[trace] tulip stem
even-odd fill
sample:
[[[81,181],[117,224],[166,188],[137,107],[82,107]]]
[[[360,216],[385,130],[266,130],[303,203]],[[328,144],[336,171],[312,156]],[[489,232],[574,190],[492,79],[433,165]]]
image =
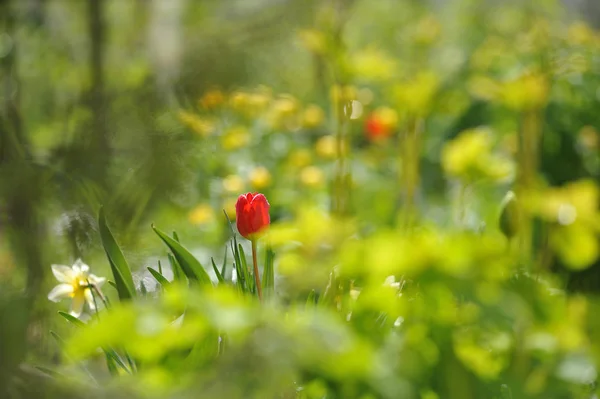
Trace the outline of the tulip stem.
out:
[[[258,294],[259,299],[262,301],[262,288],[258,269],[257,258],[257,250],[256,239],[252,239],[251,241],[252,245],[252,254],[254,273],[255,283]]]

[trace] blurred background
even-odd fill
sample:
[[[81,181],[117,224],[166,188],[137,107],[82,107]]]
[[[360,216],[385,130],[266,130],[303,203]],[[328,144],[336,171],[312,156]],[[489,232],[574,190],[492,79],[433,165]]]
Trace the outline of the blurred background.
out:
[[[53,285],[50,264],[70,265],[80,257],[100,276],[110,271],[98,236],[97,215],[103,205],[110,225],[135,274],[137,284],[148,276],[142,271],[166,253],[150,229],[151,222],[167,231],[175,230],[200,259],[222,259],[230,233],[222,209],[234,218],[233,205],[240,192],[262,191],[270,198],[273,223],[295,219],[300,204],[355,217],[363,233],[398,224],[400,207],[419,214],[423,220],[443,226],[456,222],[474,231],[496,223],[497,205],[514,182],[515,134],[525,122],[513,115],[541,109],[538,122],[545,133],[538,165],[545,182],[552,186],[583,178],[599,179],[600,77],[600,2],[593,0],[537,1],[433,0],[0,0],[0,388],[20,363],[55,361],[56,349],[48,343],[48,329],[62,331],[54,314],[60,307],[45,299]],[[451,159],[443,166],[442,149],[461,132],[485,125],[492,133],[498,157],[489,162],[506,170],[481,172],[493,181],[464,191],[456,181]],[[582,271],[567,271],[558,259],[551,267],[576,291],[597,292],[600,286],[597,263]],[[426,133],[416,150],[418,173],[406,179],[411,153],[403,153],[395,134],[407,125]],[[326,282],[327,270],[310,280],[289,285],[288,297],[305,291],[311,284]],[[463,211],[450,206],[471,193],[474,201]],[[552,76],[540,84],[537,76]],[[337,158],[345,152],[346,165]]]

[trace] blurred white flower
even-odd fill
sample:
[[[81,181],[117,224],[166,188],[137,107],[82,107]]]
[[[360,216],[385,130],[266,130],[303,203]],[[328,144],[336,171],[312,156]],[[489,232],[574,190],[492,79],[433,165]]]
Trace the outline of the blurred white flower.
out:
[[[395,276],[391,275],[386,278],[383,284],[383,286],[391,287],[392,288],[398,290],[396,291],[401,291],[404,285],[404,281],[403,280],[399,281],[396,281]],[[401,293],[398,295],[402,295]]]
[[[48,299],[54,302],[57,302],[65,298],[72,298],[70,314],[76,317],[80,317],[85,302],[87,302],[90,309],[95,311],[95,306],[93,296],[89,285],[96,286],[98,292],[106,279],[90,273],[89,265],[84,264],[79,258],[72,267],[61,265],[51,265],[52,271],[59,284],[52,289],[48,295]]]

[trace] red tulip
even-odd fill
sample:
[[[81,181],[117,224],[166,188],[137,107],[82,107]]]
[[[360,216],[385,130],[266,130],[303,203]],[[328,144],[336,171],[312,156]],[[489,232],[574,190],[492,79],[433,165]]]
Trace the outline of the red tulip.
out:
[[[270,223],[269,208],[270,206],[265,196],[259,193],[248,193],[239,196],[236,205],[236,222],[239,233],[244,237],[250,240],[254,240],[258,234],[267,228]]]

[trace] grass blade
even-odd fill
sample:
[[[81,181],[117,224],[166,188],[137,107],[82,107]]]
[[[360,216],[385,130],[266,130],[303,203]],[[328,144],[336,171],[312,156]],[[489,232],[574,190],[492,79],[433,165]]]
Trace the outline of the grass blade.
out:
[[[265,256],[265,261],[263,273],[263,279],[262,284],[265,297],[268,297],[272,295],[274,291],[274,253],[270,246],[267,245]]]
[[[170,284],[170,283],[162,274],[151,267],[147,267],[148,270],[161,286],[166,289]]]
[[[151,226],[155,232],[169,248],[188,279],[197,281],[204,285],[205,284],[212,284],[210,277],[200,262],[184,247],[178,242],[154,226]]]
[[[100,234],[103,246],[109,261],[114,278],[120,300],[130,299],[135,297],[135,287],[130,269],[122,252],[107,225],[104,213],[103,208],[100,208],[98,220]]]
[[[114,360],[113,357],[111,357],[105,350],[105,356],[108,370],[112,376],[118,376],[118,370]]]
[[[55,340],[60,347],[62,347],[65,345],[65,341],[54,331],[50,330],[50,334]]]
[[[247,292],[255,293],[256,289],[253,278],[252,279],[248,270],[247,262],[245,253],[241,244],[238,244],[238,249],[240,261],[240,265],[241,271],[244,276],[245,283]]]
[[[220,284],[224,284],[224,280],[223,276],[216,265],[213,258],[211,256],[211,261],[213,269],[215,273]]]
[[[68,313],[62,311],[58,311],[58,314],[62,316],[64,318],[70,323],[78,327],[83,327],[86,325],[82,321]]]
[[[227,248],[225,248],[225,251],[223,263],[221,269],[221,274],[225,280],[226,274],[227,256]]]
[[[181,282],[185,279],[185,275],[183,271],[174,257],[171,253],[167,253],[169,263],[171,267],[172,273],[173,271],[174,280],[177,281]]]
[[[237,286],[240,291],[245,292],[246,288],[245,287],[245,279],[244,275],[242,271],[240,258],[236,240],[234,235],[233,241],[231,244],[231,249],[234,259],[234,267],[236,271],[236,276]]]

